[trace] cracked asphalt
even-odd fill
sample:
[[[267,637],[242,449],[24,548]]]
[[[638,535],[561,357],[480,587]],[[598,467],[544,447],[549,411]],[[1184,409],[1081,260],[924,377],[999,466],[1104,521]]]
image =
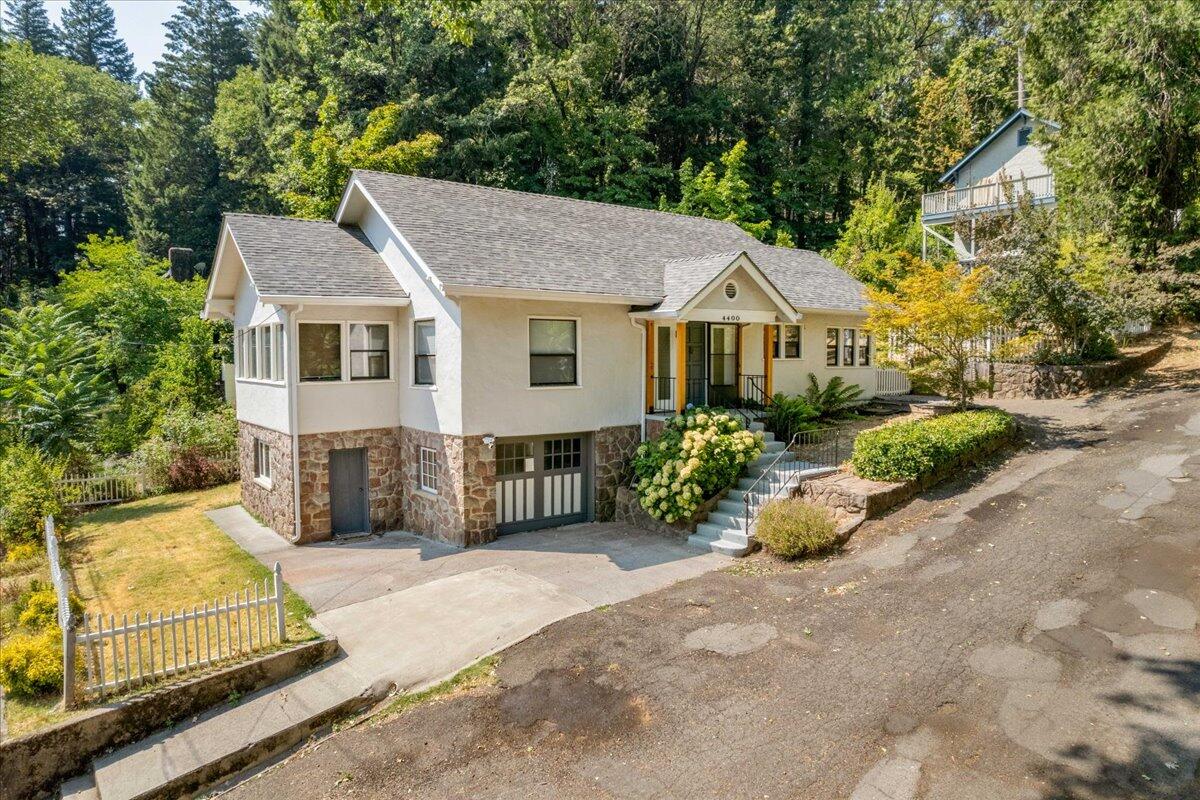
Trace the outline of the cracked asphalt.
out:
[[[795,567],[760,556],[627,602],[562,620],[501,654],[496,683],[337,732],[229,791],[238,798],[689,798],[852,798],[856,800],[1033,800],[1041,798],[1200,798],[1200,644],[1195,631],[1200,591],[1200,349],[1194,334],[1135,386],[1080,400],[1007,403],[1025,421],[1031,442],[863,527],[840,555]]]

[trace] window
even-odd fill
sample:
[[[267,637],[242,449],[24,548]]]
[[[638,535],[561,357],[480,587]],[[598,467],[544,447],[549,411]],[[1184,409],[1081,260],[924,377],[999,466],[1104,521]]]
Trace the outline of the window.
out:
[[[496,475],[500,477],[534,472],[533,442],[514,442],[512,443],[497,443],[496,448]]]
[[[265,380],[276,380],[277,376],[273,373],[275,360],[273,355],[274,347],[274,326],[267,326],[260,331],[259,337],[261,344],[260,374],[259,377]]]
[[[253,476],[257,481],[270,483],[271,478],[270,447],[264,442],[256,437],[253,440],[254,453],[253,451]]]
[[[274,348],[274,356],[273,375],[275,380],[281,381],[285,381],[287,378],[285,370],[283,353],[284,345],[283,325],[273,325],[275,343]]]
[[[234,352],[236,377],[241,378],[245,378],[245,360],[244,349],[245,329],[240,329],[235,332]]]
[[[839,328],[827,328],[826,337],[826,366],[838,366],[838,350]]]
[[[578,437],[571,438],[551,439],[545,441],[543,447],[543,467],[545,471],[576,468],[582,464],[582,438]]]
[[[842,330],[842,366],[853,366],[855,363],[856,341],[856,330],[848,328]]]
[[[573,320],[549,319],[530,319],[529,324],[530,386],[564,386],[577,384],[577,322]]]
[[[858,357],[857,362],[859,366],[870,366],[871,334],[861,329],[858,333]]]
[[[420,447],[419,476],[419,487],[424,491],[435,493],[438,491],[438,456],[436,451],[430,448]]]
[[[335,381],[341,379],[341,325],[337,323],[301,323],[299,327],[299,368],[301,381]]]
[[[258,330],[255,328],[251,328],[246,331],[247,337],[247,352],[248,356],[247,365],[247,377],[253,379],[258,378],[259,360],[259,356],[257,346],[257,336]]]
[[[373,379],[387,379],[389,375],[389,330],[386,324],[366,324],[352,323],[349,327],[350,371],[350,380]]]
[[[1024,146],[1028,144],[1033,129],[1029,126],[1024,126],[1018,129],[1018,146]]]
[[[436,385],[436,358],[435,325],[433,319],[414,322],[414,385]]]
[[[777,331],[773,343],[773,359],[798,359],[802,357],[802,329],[800,325],[776,325]]]

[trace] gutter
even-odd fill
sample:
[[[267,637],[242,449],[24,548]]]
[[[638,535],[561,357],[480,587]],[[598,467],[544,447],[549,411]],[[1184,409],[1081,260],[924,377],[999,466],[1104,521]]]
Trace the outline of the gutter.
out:
[[[293,543],[299,542],[302,536],[299,479],[300,475],[299,458],[298,399],[298,325],[295,317],[304,309],[303,303],[293,306],[284,306],[286,316],[288,334],[287,361],[289,403],[289,427],[291,434],[293,493],[294,526]]]
[[[640,433],[640,441],[646,442],[646,409],[647,405],[646,388],[646,352],[648,347],[646,326],[631,317],[630,324],[640,331],[639,365],[638,378],[640,401],[639,409]]]

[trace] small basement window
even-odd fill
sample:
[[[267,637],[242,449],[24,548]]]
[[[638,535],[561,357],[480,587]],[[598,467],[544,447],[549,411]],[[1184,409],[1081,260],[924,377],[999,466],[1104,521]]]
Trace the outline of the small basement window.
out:
[[[419,485],[421,490],[437,494],[438,488],[438,452],[430,448],[420,447],[419,474]]]
[[[254,453],[253,451],[253,476],[256,481],[269,484],[271,480],[270,446],[256,437],[253,440]]]

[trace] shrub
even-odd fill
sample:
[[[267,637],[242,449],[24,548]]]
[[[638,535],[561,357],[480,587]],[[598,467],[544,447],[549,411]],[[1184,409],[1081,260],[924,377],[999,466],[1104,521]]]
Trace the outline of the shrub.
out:
[[[43,518],[48,515],[63,516],[64,507],[58,486],[66,471],[66,459],[47,456],[30,445],[14,444],[6,450],[0,461],[0,474],[5,478],[0,483],[0,536],[6,547],[41,542]]]
[[[964,454],[1012,433],[1014,423],[1011,416],[998,409],[963,412],[921,420],[898,423],[863,432],[856,439],[851,460],[854,472],[861,477],[872,480],[891,481],[914,480],[952,462]]]
[[[670,419],[659,439],[639,446],[633,464],[641,506],[652,516],[670,522],[691,517],[703,501],[733,482],[746,464],[758,457],[763,450],[762,436],[744,429],[741,424],[720,410],[697,408]]]
[[[5,562],[9,564],[20,564],[26,562],[31,562],[41,558],[43,551],[39,540],[36,542],[27,542],[14,545],[6,548],[5,555]]]
[[[757,522],[755,538],[772,553],[782,558],[791,559],[822,552],[832,547],[837,539],[836,523],[828,509],[810,504],[795,498],[773,500],[763,507]]]
[[[809,382],[803,398],[821,419],[828,419],[843,415],[850,410],[862,393],[862,388],[855,384],[846,384],[841,376],[833,376],[822,389],[814,373],[808,373]]]
[[[768,407],[763,421],[766,429],[771,431],[779,439],[785,442],[789,441],[795,433],[816,428],[815,421],[820,414],[802,397],[776,393]]]
[[[0,684],[6,692],[16,696],[30,697],[58,690],[61,686],[63,678],[61,644],[61,631],[56,625],[36,634],[18,634],[7,639],[0,647]]]
[[[163,416],[156,434],[139,449],[137,457],[143,468],[147,483],[155,490],[180,490],[205,488],[232,480],[236,475],[237,423],[232,407],[224,406],[206,413],[198,413],[186,407],[169,412]]]
[[[57,595],[53,588],[44,588],[36,587],[18,601],[19,615],[17,620],[19,625],[32,631],[37,631],[57,625]],[[73,615],[77,616],[83,614],[83,603],[77,595],[70,593],[68,601]]]

